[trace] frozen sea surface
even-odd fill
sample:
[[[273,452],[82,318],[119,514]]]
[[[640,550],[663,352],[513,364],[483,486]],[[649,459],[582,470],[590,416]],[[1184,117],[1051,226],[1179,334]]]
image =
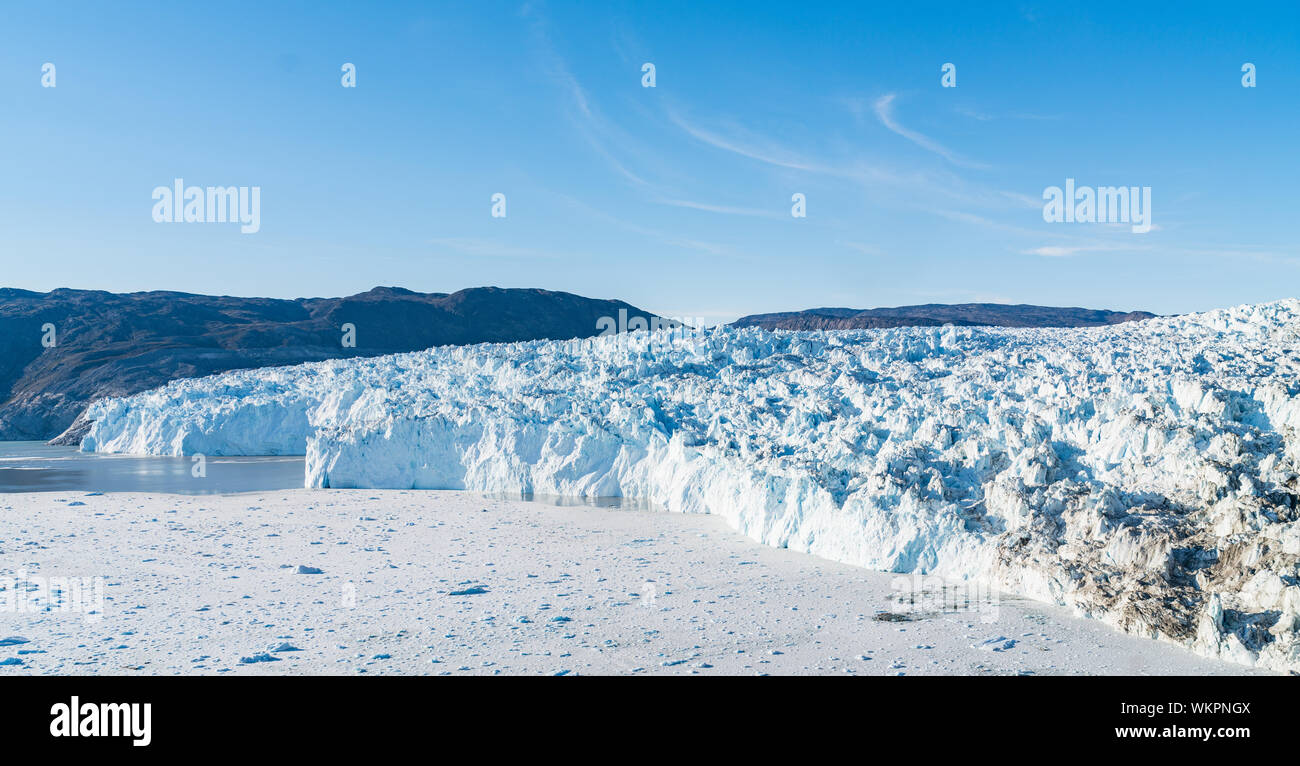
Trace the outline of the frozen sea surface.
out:
[[[717,517],[549,505],[483,497],[469,492],[301,489],[225,496],[41,493],[0,495],[0,542],[24,577],[20,606],[5,615],[0,640],[0,676],[41,674],[252,675],[268,674],[631,675],[810,674],[861,675],[1245,674],[1266,672],[1191,654],[1169,644],[1122,634],[1060,608],[1006,595],[990,604],[972,590],[964,598],[927,600],[904,578],[753,543]],[[88,578],[80,599],[51,600],[46,585],[64,578]]]

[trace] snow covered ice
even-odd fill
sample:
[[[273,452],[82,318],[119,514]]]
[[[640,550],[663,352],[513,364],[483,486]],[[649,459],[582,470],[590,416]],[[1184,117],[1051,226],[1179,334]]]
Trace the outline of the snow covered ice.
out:
[[[949,327],[795,333],[725,328],[699,335],[635,333],[588,340],[447,347],[400,355],[228,373],[94,404],[84,450],[169,455],[305,454],[308,487],[468,489],[496,493],[637,497],[673,511],[717,514],[755,540],[874,569],[978,580],[1012,593],[1067,606],[1129,632],[1167,640],[1207,656],[1268,668],[1300,670],[1300,378],[1300,300],[1285,301],[1090,329],[1024,330]]]

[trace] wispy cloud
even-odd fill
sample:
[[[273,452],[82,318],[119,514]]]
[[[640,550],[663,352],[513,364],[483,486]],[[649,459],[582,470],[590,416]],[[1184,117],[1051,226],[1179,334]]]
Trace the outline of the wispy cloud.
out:
[[[632,170],[608,147],[610,143],[626,144],[629,140],[598,112],[587,92],[551,42],[545,19],[539,11],[528,5],[520,13],[531,20],[533,34],[537,42],[546,72],[552,80],[567,94],[570,107],[569,116],[579,135],[616,173],[636,185],[649,185],[648,181]]]
[[[840,240],[836,243],[863,254],[873,256],[882,256],[886,254],[878,246],[852,241]]]
[[[1043,246],[1023,251],[1021,253],[1049,257],[1064,257],[1073,255],[1087,250],[1087,248],[1079,247],[1047,246]]]
[[[938,216],[954,221],[994,230],[1026,236],[1041,237],[1043,232],[1025,227],[999,222],[986,217],[964,211],[948,209],[933,209],[929,211]]]
[[[722,136],[689,123],[674,111],[669,111],[669,118],[673,123],[695,139],[711,146],[775,166],[805,171],[824,172],[817,164],[777,147],[769,145],[755,145],[755,143]]]
[[[893,106],[896,96],[893,92],[877,98],[873,105],[874,112],[879,120],[886,128],[925,149],[939,155],[955,165],[972,169],[988,169],[987,165],[970,161],[960,157],[932,139],[920,133],[907,128],[897,121],[894,114]]]
[[[897,172],[860,157],[827,159],[814,158],[788,149],[774,142],[738,129],[725,135],[716,130],[702,127],[688,120],[675,110],[669,110],[669,120],[691,137],[709,146],[779,168],[802,171],[850,181],[861,185],[906,187],[946,196],[962,196],[956,188],[961,185],[960,180],[950,176],[939,178],[925,172]]]
[[[635,224],[605,212],[563,192],[553,192],[557,198],[586,215],[602,220],[642,236],[658,240],[673,247],[698,251],[713,255],[731,258],[746,257],[729,245],[690,238]]]
[[[957,113],[975,120],[984,121],[990,121],[996,119],[994,115],[981,112],[964,107],[957,107],[955,110]]]
[[[1041,238],[1041,232],[996,222],[985,217],[952,209],[951,204],[998,211],[1035,209],[1041,206],[1041,201],[1024,194],[996,189],[964,180],[950,169],[893,170],[860,156],[817,157],[788,149],[774,142],[741,129],[725,132],[719,129],[702,127],[673,109],[668,109],[669,120],[687,135],[705,145],[781,169],[802,171],[848,182],[873,194],[885,196],[894,204],[923,210],[927,213],[970,224]],[[856,117],[863,118],[868,103],[858,98],[846,98],[841,100]],[[911,204],[901,200],[911,197]],[[941,201],[949,205],[936,204]]]
[[[1138,245],[1129,245],[1121,243],[1107,244],[1098,243],[1070,246],[1053,245],[1049,246],[1042,246],[1021,251],[1023,254],[1047,257],[1067,257],[1086,253],[1142,251],[1151,250],[1150,246]]]
[[[656,203],[665,205],[723,214],[782,219],[786,217],[772,210],[712,204],[680,199],[658,199]]]
[[[1042,200],[1025,194],[1014,192],[1000,191],[999,194],[1008,199],[1013,201],[1021,207],[1028,209],[1036,209],[1042,207]]]

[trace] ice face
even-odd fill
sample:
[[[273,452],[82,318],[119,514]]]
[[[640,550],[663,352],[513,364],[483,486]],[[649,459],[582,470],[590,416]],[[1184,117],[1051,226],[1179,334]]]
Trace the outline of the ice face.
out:
[[[717,514],[757,541],[876,569],[973,579],[1028,597],[1068,605],[1123,629],[1175,642],[1207,655],[1279,669],[1300,669],[1300,508],[1300,300],[1286,301],[1098,328],[1061,330],[934,328],[792,333],[725,328],[698,337],[640,333],[587,340],[447,347],[409,354],[229,373],[92,405],[86,451],[213,455],[305,453],[308,487],[425,488],[642,498],[673,511]]]

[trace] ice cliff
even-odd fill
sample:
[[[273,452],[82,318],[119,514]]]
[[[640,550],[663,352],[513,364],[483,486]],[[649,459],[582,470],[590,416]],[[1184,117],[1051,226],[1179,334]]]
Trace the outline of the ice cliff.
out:
[[[585,341],[490,344],[233,373],[193,380],[92,406],[85,450],[158,454],[306,454],[306,484],[315,487],[426,488],[645,498],[673,511],[716,513],[756,540],[876,569],[978,579],[1010,592],[1067,606],[1128,631],[1178,643],[1204,655],[1278,669],[1300,670],[1300,300],[1287,301],[1089,329],[1017,330],[959,327],[823,332],[776,332],[726,328],[699,336],[635,333]]]

